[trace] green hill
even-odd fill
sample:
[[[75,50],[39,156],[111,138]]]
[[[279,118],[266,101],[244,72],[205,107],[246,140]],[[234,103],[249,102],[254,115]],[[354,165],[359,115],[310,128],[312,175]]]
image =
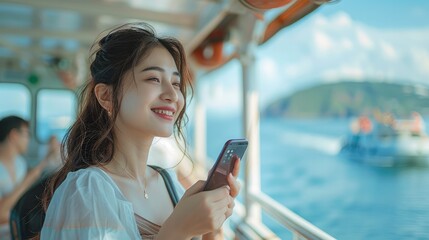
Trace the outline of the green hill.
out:
[[[388,111],[399,117],[407,117],[412,111],[417,111],[424,115],[429,115],[429,88],[420,86],[402,85],[394,83],[376,82],[352,82],[340,82],[320,85],[296,92],[269,105],[263,113],[265,116],[310,118],[321,117],[347,117],[358,116],[362,114],[370,114],[377,109],[383,112]]]

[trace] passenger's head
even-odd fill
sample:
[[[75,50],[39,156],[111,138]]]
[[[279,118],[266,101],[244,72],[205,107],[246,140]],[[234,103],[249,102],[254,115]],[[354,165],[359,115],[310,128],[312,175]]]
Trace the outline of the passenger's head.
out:
[[[115,123],[115,129],[130,134],[144,134],[150,136],[169,137],[173,132],[173,124],[180,128],[180,124],[184,113],[184,100],[189,79],[186,66],[183,48],[177,40],[169,38],[160,38],[155,35],[152,29],[145,25],[132,26],[128,25],[111,32],[100,40],[98,49],[95,53],[95,57],[91,67],[94,89],[91,93],[90,103],[87,107],[95,109],[97,113],[105,116],[109,123]],[[129,129],[134,130],[129,133]]]
[[[149,25],[141,23],[139,24],[127,24],[113,30],[103,37],[93,46],[94,50],[91,57],[90,73],[91,77],[84,87],[80,95],[79,112],[76,121],[70,129],[63,141],[62,148],[63,167],[53,177],[43,201],[46,209],[56,188],[62,183],[69,172],[88,167],[104,165],[110,162],[113,158],[116,144],[116,135],[125,134],[131,137],[139,135],[143,137],[165,137],[175,133],[179,138],[183,138],[182,128],[186,119],[185,115],[187,90],[192,90],[190,83],[190,76],[183,47],[179,41],[173,38],[157,36]]]
[[[187,92],[190,86],[190,75],[186,62],[184,49],[180,42],[173,38],[158,37],[149,25],[141,23],[139,24],[127,24],[113,30],[103,37],[94,45],[91,57],[90,73],[91,77],[81,93],[80,108],[76,123],[71,128],[63,146],[67,147],[65,159],[75,161],[71,169],[75,170],[87,166],[104,164],[110,161],[114,153],[115,139],[117,134],[139,135],[153,137],[167,137],[174,133],[183,138],[182,128],[186,119],[185,113]]]
[[[15,147],[19,154],[24,154],[27,150],[29,139],[29,125],[28,121],[16,116],[9,116],[0,120],[0,144],[8,143],[9,147]]]

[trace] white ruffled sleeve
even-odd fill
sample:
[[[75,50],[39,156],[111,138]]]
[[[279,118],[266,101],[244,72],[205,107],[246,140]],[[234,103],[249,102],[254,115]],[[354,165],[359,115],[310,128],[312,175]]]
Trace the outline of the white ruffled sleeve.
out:
[[[72,172],[68,174],[66,180],[57,188],[48,208],[41,234],[41,239],[140,239],[137,229],[131,204],[123,200],[110,180],[100,172],[94,169],[83,169],[76,172]]]

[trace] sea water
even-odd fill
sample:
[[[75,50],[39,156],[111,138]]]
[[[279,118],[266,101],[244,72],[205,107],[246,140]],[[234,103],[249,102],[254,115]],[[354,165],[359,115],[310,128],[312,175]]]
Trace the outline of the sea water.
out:
[[[339,239],[429,239],[429,166],[392,167],[386,168],[367,165],[337,156],[342,140],[349,130],[349,120],[340,119],[293,120],[281,118],[262,118],[260,124],[261,183],[263,192],[331,235]],[[221,118],[207,116],[207,150],[210,158],[215,160],[226,139],[242,137],[242,124],[238,118]],[[291,235],[288,230],[266,215],[263,215],[263,220],[281,239],[290,239]]]

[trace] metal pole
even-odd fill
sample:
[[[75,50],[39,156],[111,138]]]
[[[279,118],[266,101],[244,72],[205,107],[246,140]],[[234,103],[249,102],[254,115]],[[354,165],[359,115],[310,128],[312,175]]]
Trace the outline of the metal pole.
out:
[[[196,160],[201,167],[206,168],[206,159],[207,155],[206,148],[206,112],[204,104],[202,102],[202,98],[201,93],[199,88],[198,77],[198,73],[194,83],[195,95],[195,125],[194,140],[195,138],[194,147],[195,150],[194,155]]]
[[[259,119],[259,96],[256,79],[255,70],[255,57],[253,52],[253,48],[249,42],[245,52],[241,55],[240,59],[242,66],[243,88],[243,130],[245,135],[249,142],[245,163],[245,172],[244,201],[246,212],[246,221],[253,224],[261,224],[261,209],[259,205],[252,200],[250,194],[256,194],[261,191],[260,176],[260,152]]]

